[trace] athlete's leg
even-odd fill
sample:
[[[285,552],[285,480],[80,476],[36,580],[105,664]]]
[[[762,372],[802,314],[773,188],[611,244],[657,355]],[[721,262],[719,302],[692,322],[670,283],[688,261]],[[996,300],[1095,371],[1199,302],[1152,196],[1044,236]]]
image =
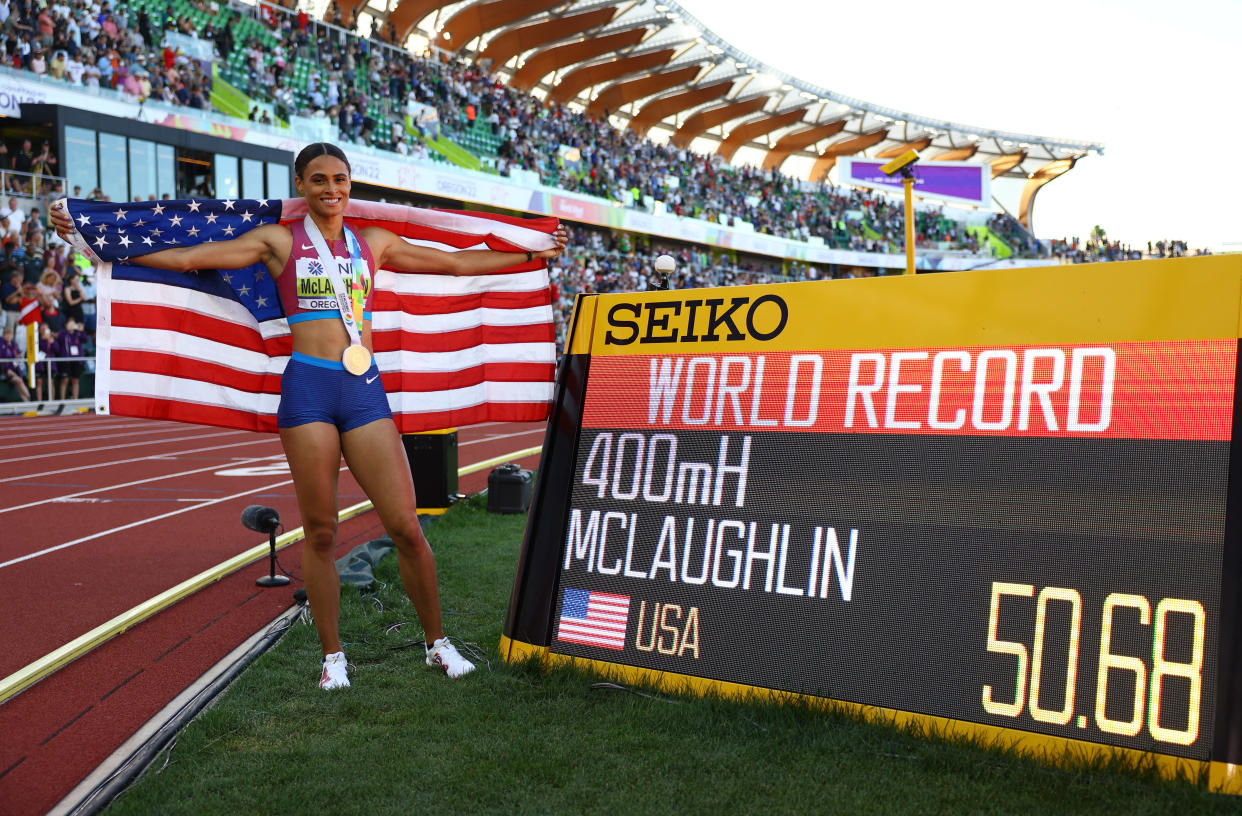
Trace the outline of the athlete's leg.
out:
[[[380,419],[343,433],[341,439],[345,459],[357,481],[373,504],[382,523],[397,548],[400,573],[405,590],[415,607],[428,643],[441,638],[443,633],[434,556],[418,521],[414,489],[408,461],[394,422],[390,419]]]
[[[335,563],[335,552],[337,521],[337,492],[341,455],[340,434],[335,426],[324,422],[312,422],[280,430],[280,435],[292,475],[305,535],[302,566],[308,600],[325,655],[341,651],[339,635],[339,608],[340,582]]]

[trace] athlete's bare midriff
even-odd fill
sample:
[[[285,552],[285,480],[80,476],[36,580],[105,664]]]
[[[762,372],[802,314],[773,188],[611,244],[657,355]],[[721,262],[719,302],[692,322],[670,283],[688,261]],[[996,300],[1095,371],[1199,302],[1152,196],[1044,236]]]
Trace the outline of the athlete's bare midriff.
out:
[[[348,334],[343,323],[339,318],[335,319],[323,319],[303,321],[290,325],[294,351],[314,357],[329,360],[340,361],[343,352],[349,344]],[[371,321],[365,320],[360,323],[360,334],[363,345],[371,351]]]

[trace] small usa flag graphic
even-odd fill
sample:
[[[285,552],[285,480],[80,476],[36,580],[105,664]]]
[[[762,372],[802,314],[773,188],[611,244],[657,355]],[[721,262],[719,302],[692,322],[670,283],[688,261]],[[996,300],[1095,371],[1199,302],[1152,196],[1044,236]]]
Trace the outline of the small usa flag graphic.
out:
[[[623,650],[628,620],[630,600],[628,596],[569,588],[565,587],[557,634],[557,640],[618,650]]]

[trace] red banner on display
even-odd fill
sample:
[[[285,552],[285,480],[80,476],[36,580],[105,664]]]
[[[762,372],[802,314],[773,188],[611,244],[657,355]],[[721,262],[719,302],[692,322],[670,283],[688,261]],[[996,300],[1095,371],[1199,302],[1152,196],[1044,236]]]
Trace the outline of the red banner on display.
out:
[[[759,430],[832,433],[876,433],[1229,441],[1231,436],[1237,339],[1038,346],[875,349],[692,355],[597,356],[592,362],[583,418],[584,427],[710,430]]]

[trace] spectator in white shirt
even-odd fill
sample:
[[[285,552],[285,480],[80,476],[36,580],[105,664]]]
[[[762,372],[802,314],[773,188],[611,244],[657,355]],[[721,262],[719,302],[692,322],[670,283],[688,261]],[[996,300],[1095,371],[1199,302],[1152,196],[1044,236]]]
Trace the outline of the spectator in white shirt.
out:
[[[85,67],[75,54],[66,65],[65,71],[67,80],[71,83],[77,85],[81,85]]]
[[[24,221],[26,216],[25,211],[21,209],[15,197],[10,197],[6,207],[0,209],[0,219],[7,219],[7,234],[20,241],[20,237]]]

